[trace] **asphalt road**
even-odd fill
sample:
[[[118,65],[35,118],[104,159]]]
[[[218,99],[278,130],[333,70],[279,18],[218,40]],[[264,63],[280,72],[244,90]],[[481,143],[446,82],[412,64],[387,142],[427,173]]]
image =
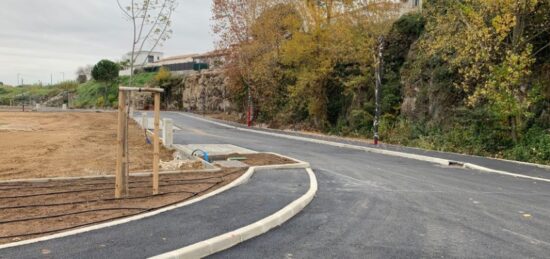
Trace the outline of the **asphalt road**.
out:
[[[256,150],[277,152],[310,162],[318,178],[319,188],[316,198],[302,212],[279,228],[213,256],[215,258],[391,258],[431,257],[476,258],[548,258],[550,254],[550,183],[458,168],[440,166],[424,162],[313,143],[246,132],[222,127],[174,113],[166,113],[162,116],[171,117],[182,130],[175,133],[175,143],[229,143]],[[480,163],[503,169],[509,168],[516,173],[536,172],[538,176],[550,176],[546,170],[487,159],[475,158]]]

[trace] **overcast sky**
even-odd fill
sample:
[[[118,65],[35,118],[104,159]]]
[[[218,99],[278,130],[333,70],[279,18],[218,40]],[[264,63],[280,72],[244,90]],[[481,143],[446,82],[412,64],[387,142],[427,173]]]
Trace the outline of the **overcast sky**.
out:
[[[24,79],[24,84],[41,82],[49,85],[51,73],[54,83],[62,80],[64,72],[65,79],[74,79],[76,69],[80,66],[96,63],[102,59],[120,60],[123,54],[131,50],[131,23],[125,19],[114,0],[1,0],[0,15],[0,82],[13,85],[17,83],[17,75]],[[211,30],[211,0],[179,0],[179,6],[173,18],[173,37],[156,50],[164,52],[165,56],[205,52],[213,49],[213,36]],[[121,0],[122,3],[130,0]]]

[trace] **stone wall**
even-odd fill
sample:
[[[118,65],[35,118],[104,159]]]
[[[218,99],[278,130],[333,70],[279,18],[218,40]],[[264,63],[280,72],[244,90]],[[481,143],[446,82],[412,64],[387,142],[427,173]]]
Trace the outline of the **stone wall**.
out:
[[[222,70],[204,70],[200,72],[194,72],[184,75],[181,91],[183,110],[189,111],[210,112],[230,111],[231,107],[226,90],[227,80]]]

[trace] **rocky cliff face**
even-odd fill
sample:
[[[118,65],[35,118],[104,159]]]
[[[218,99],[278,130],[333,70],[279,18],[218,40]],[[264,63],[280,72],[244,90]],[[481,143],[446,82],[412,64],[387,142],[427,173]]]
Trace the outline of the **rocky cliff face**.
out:
[[[190,73],[184,76],[181,87],[182,105],[183,109],[189,111],[210,112],[229,111],[231,106],[226,92],[227,80],[222,70],[202,70],[204,71]]]

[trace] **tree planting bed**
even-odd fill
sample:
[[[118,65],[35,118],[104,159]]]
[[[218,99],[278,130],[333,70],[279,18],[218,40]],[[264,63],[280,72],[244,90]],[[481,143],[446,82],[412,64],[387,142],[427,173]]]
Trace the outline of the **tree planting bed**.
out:
[[[40,182],[0,182],[0,244],[13,242],[38,237],[134,215],[150,211],[185,201],[200,196],[224,186],[242,175],[248,168],[222,168],[217,172],[190,172],[170,174],[161,174],[160,179],[160,195],[152,196],[152,185],[150,176],[130,176],[129,181],[129,196],[122,199],[114,199],[114,177],[87,178],[64,180],[52,180]],[[270,154],[234,154],[227,157],[240,157],[245,158],[242,162],[252,166],[295,163],[293,160]]]

